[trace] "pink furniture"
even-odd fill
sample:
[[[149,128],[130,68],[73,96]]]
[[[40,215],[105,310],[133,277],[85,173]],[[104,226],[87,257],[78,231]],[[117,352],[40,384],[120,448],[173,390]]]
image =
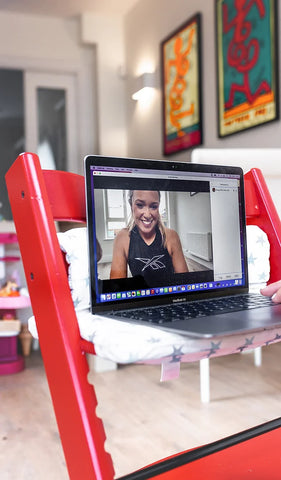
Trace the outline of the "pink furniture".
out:
[[[11,315],[12,320],[0,321],[0,375],[6,375],[21,372],[24,368],[24,358],[18,354],[18,336],[20,329],[20,321],[15,319],[17,309],[25,308],[30,306],[30,302],[29,297],[23,296],[13,297],[0,297],[0,318],[4,315]],[[0,233],[0,245],[3,246],[0,259],[1,262],[18,262],[21,258],[18,256],[10,256],[5,254],[5,245],[10,244],[17,244],[17,236],[13,233]]]

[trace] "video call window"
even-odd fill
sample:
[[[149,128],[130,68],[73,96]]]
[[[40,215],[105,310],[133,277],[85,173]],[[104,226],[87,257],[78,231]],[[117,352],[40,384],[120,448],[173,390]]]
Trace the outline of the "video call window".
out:
[[[131,281],[140,276],[148,287],[167,285],[195,284],[213,288],[212,282],[228,281],[243,282],[243,248],[241,241],[239,206],[239,181],[236,176],[228,178],[224,175],[192,174],[173,174],[169,172],[144,172],[136,170],[132,172],[116,168],[114,171],[98,170],[93,172],[93,224],[95,243],[95,262],[97,289],[101,294],[126,290],[134,288]],[[129,232],[130,245],[137,245],[135,234],[133,238],[131,228],[138,230],[142,224],[138,224],[138,217],[133,218],[132,197],[128,198],[134,190],[138,191],[153,192],[160,192],[160,204],[157,200],[160,217],[164,227],[174,231],[179,240],[178,248],[184,258],[185,268],[177,271],[175,262],[170,268],[169,278],[163,276],[162,258],[166,253],[159,250],[152,255],[152,260],[149,264],[155,270],[153,278],[136,271],[132,263],[132,257],[127,252],[117,267],[116,258],[121,258],[116,249],[116,240],[126,237],[125,229]],[[137,253],[133,258],[143,263],[147,274],[147,265],[148,253]],[[122,256],[128,249],[128,243],[117,244]],[[171,254],[169,259],[173,262]],[[125,267],[124,258],[127,262]]]
[[[211,211],[210,192],[160,191],[160,200],[159,211],[162,222],[165,226],[176,231],[179,236],[188,268],[188,272],[213,271],[212,250]],[[128,225],[131,215],[131,209],[128,200],[128,196],[129,190],[111,189],[95,189],[96,232],[97,238],[103,252],[97,266],[99,279],[106,280],[110,278],[110,270],[112,259],[113,242],[120,231]],[[130,277],[130,272],[128,268],[128,274]]]

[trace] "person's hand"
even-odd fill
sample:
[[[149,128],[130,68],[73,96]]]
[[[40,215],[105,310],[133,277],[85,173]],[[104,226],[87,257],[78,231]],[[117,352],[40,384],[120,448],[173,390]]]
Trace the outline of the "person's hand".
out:
[[[272,301],[276,303],[281,303],[281,280],[278,281],[273,283],[265,287],[260,290],[261,294],[267,296],[272,297]]]

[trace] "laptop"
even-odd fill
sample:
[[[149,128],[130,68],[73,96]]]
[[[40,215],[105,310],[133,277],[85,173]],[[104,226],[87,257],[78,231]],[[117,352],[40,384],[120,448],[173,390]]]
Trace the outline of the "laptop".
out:
[[[249,293],[246,239],[246,229],[243,170],[238,167],[208,165],[178,162],[88,155],[85,159],[85,170],[90,272],[90,293],[92,314],[150,326],[193,337],[208,337],[261,330],[281,325],[281,307],[262,295]]]

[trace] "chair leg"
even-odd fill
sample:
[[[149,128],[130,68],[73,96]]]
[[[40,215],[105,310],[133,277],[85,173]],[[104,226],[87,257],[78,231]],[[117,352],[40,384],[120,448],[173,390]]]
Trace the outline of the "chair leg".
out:
[[[209,362],[209,358],[205,358],[205,359],[200,360],[200,390],[201,402],[204,403],[209,403],[210,401],[210,377]]]
[[[258,347],[254,349],[254,362],[255,366],[260,367],[262,364],[262,347]]]

